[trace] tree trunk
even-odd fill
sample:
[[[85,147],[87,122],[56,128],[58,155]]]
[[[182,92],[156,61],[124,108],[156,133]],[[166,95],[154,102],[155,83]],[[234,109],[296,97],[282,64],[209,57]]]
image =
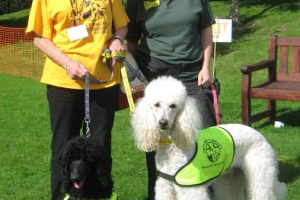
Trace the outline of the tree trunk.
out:
[[[238,23],[239,21],[238,16],[239,18],[239,1],[237,0],[231,0],[231,6],[230,13],[230,17],[233,21],[234,23]]]

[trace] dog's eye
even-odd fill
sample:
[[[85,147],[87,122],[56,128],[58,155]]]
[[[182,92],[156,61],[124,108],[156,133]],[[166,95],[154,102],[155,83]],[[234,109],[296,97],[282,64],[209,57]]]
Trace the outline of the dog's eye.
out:
[[[160,107],[160,103],[158,102],[155,104],[153,105],[156,107]]]
[[[174,108],[176,108],[176,104],[171,104],[169,107],[173,109]]]

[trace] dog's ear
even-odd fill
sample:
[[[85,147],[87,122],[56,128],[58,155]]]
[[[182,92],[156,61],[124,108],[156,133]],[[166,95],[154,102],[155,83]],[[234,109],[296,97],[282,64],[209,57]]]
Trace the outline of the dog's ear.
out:
[[[195,140],[196,135],[198,131],[201,127],[201,123],[200,112],[197,106],[197,101],[192,97],[188,96],[186,99],[185,103],[182,110],[176,120],[174,134],[175,132],[174,138],[176,142],[175,143],[182,146],[180,147],[183,148],[186,146],[190,146]]]
[[[135,112],[132,114],[131,125],[133,128],[133,134],[135,141],[136,145],[139,149],[143,151],[148,152],[156,150],[157,147],[159,142],[160,136],[159,132],[153,112],[149,104],[146,99],[147,98],[141,98],[137,103]]]
[[[63,171],[64,175],[68,175],[69,171],[69,166],[72,161],[76,158],[80,156],[81,150],[79,149],[83,148],[83,139],[80,137],[74,137],[65,144],[64,147],[60,153],[59,158],[59,159],[62,163]]]
[[[63,175],[68,175],[70,173],[69,170],[69,165],[72,157],[72,153],[70,145],[66,145],[62,151],[61,152],[59,156],[59,159],[62,163],[62,171]]]
[[[95,173],[96,185],[98,192],[100,189],[101,193],[101,196],[106,198],[111,196],[112,191],[113,187],[113,182],[111,172],[111,168],[112,168],[111,164],[112,163],[107,160],[99,160],[95,163],[94,170],[95,168]]]

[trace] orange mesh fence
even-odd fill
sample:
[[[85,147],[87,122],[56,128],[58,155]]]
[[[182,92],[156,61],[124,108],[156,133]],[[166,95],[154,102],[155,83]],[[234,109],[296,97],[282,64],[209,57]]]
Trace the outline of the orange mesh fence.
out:
[[[41,52],[34,46],[31,38],[25,35],[25,28],[20,28],[4,27],[0,26],[0,72],[7,73],[18,76],[26,77],[31,78],[38,80],[40,79],[43,67],[45,60],[45,58]]]

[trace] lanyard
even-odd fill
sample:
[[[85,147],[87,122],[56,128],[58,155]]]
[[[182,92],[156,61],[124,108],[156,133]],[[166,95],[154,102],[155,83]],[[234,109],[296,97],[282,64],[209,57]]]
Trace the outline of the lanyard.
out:
[[[79,23],[81,17],[81,13],[82,13],[85,2],[85,0],[82,0],[82,2],[80,4],[79,10],[77,4],[77,0],[70,0],[70,2],[72,9],[72,15],[74,15],[74,24],[76,27]]]

